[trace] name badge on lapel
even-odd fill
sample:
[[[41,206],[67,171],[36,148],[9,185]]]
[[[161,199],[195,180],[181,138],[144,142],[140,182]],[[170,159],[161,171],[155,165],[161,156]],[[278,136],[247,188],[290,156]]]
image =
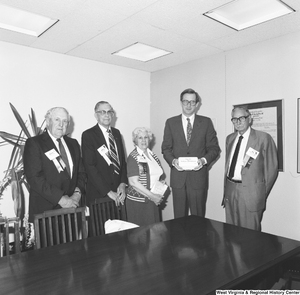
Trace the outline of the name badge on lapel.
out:
[[[244,167],[245,167],[249,168],[251,165],[254,159],[256,159],[259,154],[260,153],[256,150],[250,147],[246,153],[245,157],[244,158],[243,163]]]
[[[104,144],[99,148],[97,150],[107,163],[110,166],[112,163],[109,157],[109,151],[105,145]]]
[[[63,171],[63,169],[61,165],[59,164],[58,160],[60,157],[60,156],[56,150],[54,149],[52,149],[45,153],[45,154],[48,158],[51,162],[52,161],[56,168],[59,173]]]

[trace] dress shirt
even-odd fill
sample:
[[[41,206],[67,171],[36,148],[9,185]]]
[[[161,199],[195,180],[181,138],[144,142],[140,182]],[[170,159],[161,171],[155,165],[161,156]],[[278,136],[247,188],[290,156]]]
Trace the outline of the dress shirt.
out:
[[[102,132],[106,141],[107,147],[110,150],[109,136],[108,131],[110,128],[111,127],[107,128],[106,128],[102,126],[99,124],[97,125],[101,128],[100,129]],[[119,159],[118,149],[116,144],[115,142],[115,147],[118,158]]]
[[[233,179],[236,180],[242,180],[241,173],[242,168],[244,164],[243,162],[247,144],[249,137],[251,128],[249,127],[247,131],[242,135],[243,137],[243,139],[241,143],[238,156],[237,161],[235,168]],[[229,167],[230,167],[232,159],[238,140],[240,136],[240,135],[237,131],[237,135],[235,140],[231,151]],[[227,174],[228,176],[228,172],[229,172],[228,170]]]
[[[72,178],[73,164],[72,158],[67,145],[66,142],[65,142],[63,137],[61,137],[61,141],[65,149],[67,156],[70,168],[70,178]],[[58,151],[60,151],[59,146],[59,142],[58,144],[57,138],[55,138],[47,129],[47,131],[49,135],[56,147]]]
[[[195,118],[195,114],[191,115],[193,116],[188,117],[183,114],[182,115],[182,120],[183,128],[186,140],[187,140],[187,125],[188,123],[187,118],[191,119],[190,120],[190,122],[193,129],[193,127]],[[201,159],[203,159],[203,160],[202,164],[205,165],[207,164],[207,162],[206,158],[202,157]],[[173,162],[172,165],[174,165]]]
[[[182,115],[182,120],[183,128],[186,140],[187,138],[187,125],[188,123],[187,118],[191,119],[190,120],[190,122],[193,129],[194,120],[195,118],[195,114],[191,115],[193,116],[188,117],[183,114]]]

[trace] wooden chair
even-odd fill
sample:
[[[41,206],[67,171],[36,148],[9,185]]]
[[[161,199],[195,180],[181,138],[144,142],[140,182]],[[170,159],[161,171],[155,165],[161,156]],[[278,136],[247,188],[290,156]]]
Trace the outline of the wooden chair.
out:
[[[97,198],[94,203],[90,204],[89,208],[90,210],[90,224],[91,236],[97,236],[105,234],[104,223],[109,219],[114,220],[112,219],[117,219],[127,221],[127,217],[125,205],[121,205],[117,207],[114,201],[107,196],[103,198]]]
[[[80,207],[78,208],[65,208],[47,211],[43,213],[34,215],[34,220],[35,249],[37,249],[60,244],[74,241],[83,238],[87,238],[87,228],[85,211],[85,207]]]
[[[12,218],[8,218],[0,217],[0,257],[7,256],[11,254],[21,253],[20,244],[20,234],[19,223],[19,219],[18,217]],[[10,251],[10,247],[9,234],[11,226],[13,223],[14,243],[13,251]]]

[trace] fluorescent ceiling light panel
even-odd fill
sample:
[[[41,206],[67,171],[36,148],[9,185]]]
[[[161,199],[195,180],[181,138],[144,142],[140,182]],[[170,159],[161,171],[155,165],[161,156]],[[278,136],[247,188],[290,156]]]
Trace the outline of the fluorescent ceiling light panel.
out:
[[[4,5],[0,5],[0,28],[1,28],[38,37],[42,34],[52,26],[59,20],[53,19],[18,9],[8,6]]]
[[[165,55],[171,54],[172,52],[167,51],[149,46],[138,42],[134,44],[113,53],[111,54],[120,56],[145,62],[161,57]]]
[[[290,13],[294,12],[294,10],[283,2],[279,0],[236,0],[229,3],[204,13],[204,15],[215,20],[224,24],[237,30],[241,30],[267,21]]]

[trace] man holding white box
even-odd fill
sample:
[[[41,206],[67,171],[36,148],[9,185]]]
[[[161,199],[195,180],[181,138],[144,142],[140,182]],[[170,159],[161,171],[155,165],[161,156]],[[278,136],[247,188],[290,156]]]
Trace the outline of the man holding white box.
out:
[[[220,150],[216,133],[210,118],[197,115],[196,114],[201,105],[199,94],[192,89],[186,89],[181,93],[180,98],[182,110],[182,114],[168,119],[165,125],[162,147],[162,151],[164,158],[171,167],[171,177],[170,184],[172,188],[173,197],[174,215],[175,218],[186,216],[190,208],[191,214],[205,217],[208,183],[208,166],[219,157]]]

